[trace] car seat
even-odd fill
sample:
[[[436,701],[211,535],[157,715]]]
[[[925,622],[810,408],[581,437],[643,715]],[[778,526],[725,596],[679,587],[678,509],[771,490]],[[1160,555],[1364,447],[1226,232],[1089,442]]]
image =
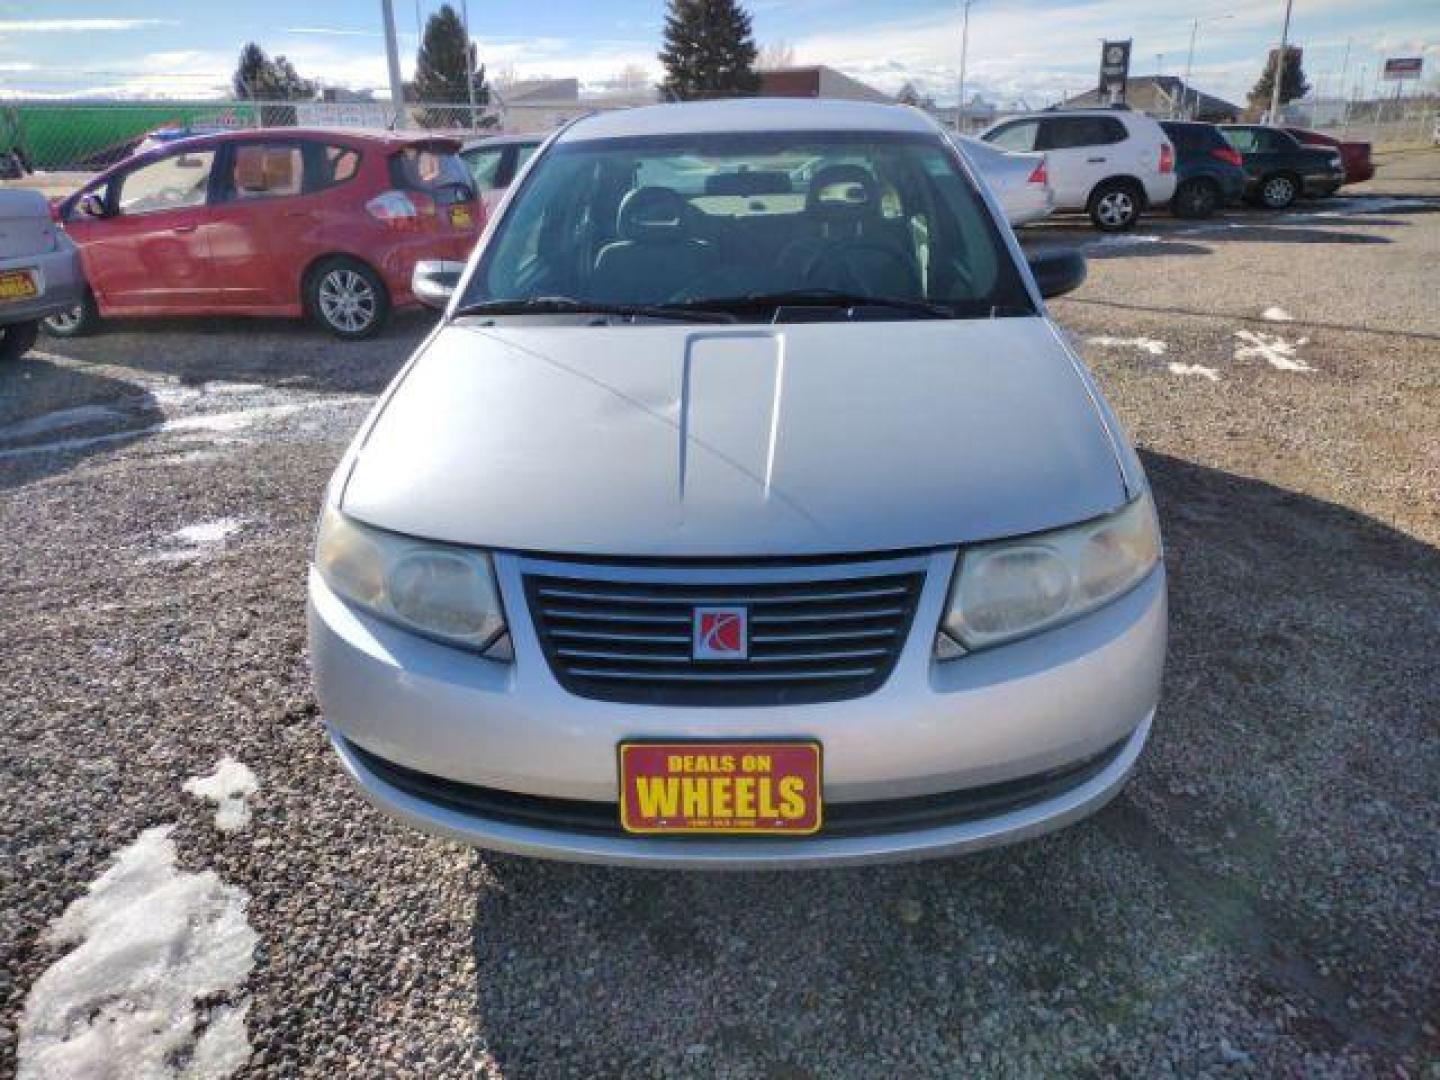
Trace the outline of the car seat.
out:
[[[604,246],[596,257],[592,279],[592,294],[598,299],[616,302],[659,303],[681,293],[687,285],[708,272],[715,263],[716,254],[713,246],[693,236],[690,225],[693,208],[678,192],[664,187],[639,187],[626,194],[618,207],[616,231],[620,238]]]

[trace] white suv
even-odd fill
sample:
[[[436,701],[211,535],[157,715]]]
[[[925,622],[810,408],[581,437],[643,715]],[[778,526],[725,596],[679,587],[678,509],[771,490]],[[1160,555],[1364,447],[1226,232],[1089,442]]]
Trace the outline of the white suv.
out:
[[[990,127],[980,138],[1006,151],[1044,151],[1057,210],[1085,210],[1100,230],[1119,231],[1133,227],[1147,206],[1168,204],[1176,188],[1174,150],[1158,122],[1144,115],[1122,109],[1058,110],[1006,119]]]

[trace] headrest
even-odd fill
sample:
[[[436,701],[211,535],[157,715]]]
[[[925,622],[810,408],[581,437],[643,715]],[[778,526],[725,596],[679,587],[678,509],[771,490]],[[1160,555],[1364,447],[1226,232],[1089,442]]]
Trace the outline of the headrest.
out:
[[[624,239],[651,243],[679,241],[688,238],[688,220],[691,210],[689,203],[673,189],[652,186],[634,189],[621,200],[617,215],[617,233]]]
[[[834,164],[819,169],[812,178],[807,193],[806,212],[823,216],[852,219],[879,215],[879,189],[873,176],[866,168],[852,164]]]

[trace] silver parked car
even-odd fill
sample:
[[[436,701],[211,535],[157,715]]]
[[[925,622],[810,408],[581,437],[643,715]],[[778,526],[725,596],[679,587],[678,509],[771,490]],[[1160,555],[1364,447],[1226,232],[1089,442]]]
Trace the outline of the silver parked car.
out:
[[[969,158],[991,190],[1010,224],[1015,227],[1041,220],[1050,215],[1054,208],[1054,193],[1049,183],[1046,155],[1038,152],[1008,152],[975,138],[952,135],[963,153]]]
[[[366,796],[403,821],[484,847],[541,856],[645,866],[794,868],[965,852],[1044,833],[1090,814],[1120,790],[1146,742],[1156,708],[1168,620],[1156,514],[1142,468],[1093,381],[1046,313],[1043,298],[1078,286],[1085,264],[1074,252],[1023,257],[945,134],[920,112],[858,103],[751,100],[643,108],[579,119],[539,152],[469,265],[421,264],[414,291],[449,309],[375,408],[338,467],[324,500],[309,578],[311,656],[318,695],[338,758]]]
[[[42,319],[77,305],[85,290],[78,249],[52,218],[47,201],[37,190],[0,188],[0,362],[19,358],[33,346]]]
[[[508,189],[530,157],[544,140],[541,135],[497,135],[465,143],[459,154],[470,170],[487,216],[493,215]]]

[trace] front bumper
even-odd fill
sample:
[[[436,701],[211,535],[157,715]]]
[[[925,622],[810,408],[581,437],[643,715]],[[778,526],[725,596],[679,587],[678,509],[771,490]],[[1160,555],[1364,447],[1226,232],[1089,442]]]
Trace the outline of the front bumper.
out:
[[[487,848],[555,858],[637,865],[726,868],[834,865],[961,853],[1023,839],[1063,826],[1098,809],[1123,785],[1148,736],[1158,694],[1166,631],[1164,568],[1158,568],[1130,594],[1082,619],[1023,641],[938,663],[931,651],[956,555],[950,550],[910,557],[927,570],[910,636],[886,685],[862,698],[808,705],[746,707],[637,705],[578,698],[559,685],[549,669],[524,606],[523,575],[554,568],[541,560],[499,554],[495,567],[509,618],[516,659],[506,665],[427,641],[359,612],[336,597],[312,570],[310,581],[310,638],[316,685],[333,742],[346,770],[374,804],[414,826]],[[837,808],[958,793],[1060,770],[1104,754],[1103,764],[1063,789],[989,815],[847,835],[752,840],[744,838],[641,838],[589,829],[537,825],[461,806],[400,782],[382,765],[445,782],[524,797],[614,806],[618,796],[614,748],[622,739],[707,737],[756,739],[814,736],[824,744],[826,806]]]
[[[60,234],[57,249],[48,253],[0,258],[0,270],[27,269],[36,272],[40,285],[40,295],[21,301],[0,301],[0,325],[32,321],[66,310],[80,303],[84,295],[85,283],[77,249],[67,236]]]

